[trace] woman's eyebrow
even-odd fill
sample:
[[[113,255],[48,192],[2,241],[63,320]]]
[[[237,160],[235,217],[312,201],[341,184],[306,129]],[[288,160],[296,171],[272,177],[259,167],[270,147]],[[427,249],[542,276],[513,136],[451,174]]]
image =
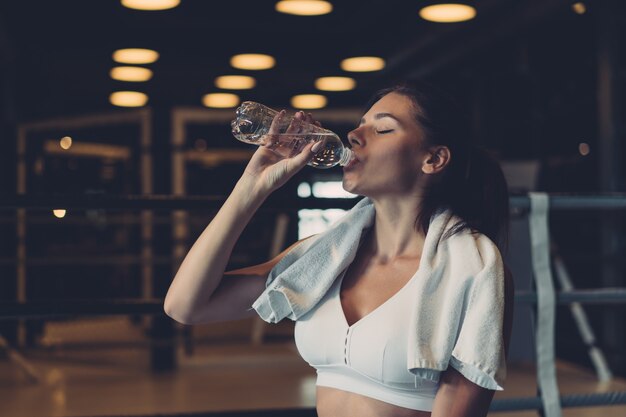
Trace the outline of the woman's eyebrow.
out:
[[[393,119],[400,123],[400,120],[392,114],[390,113],[378,113],[374,115],[374,119],[377,120],[388,117]],[[365,123],[365,118],[362,118],[360,121],[359,126]]]

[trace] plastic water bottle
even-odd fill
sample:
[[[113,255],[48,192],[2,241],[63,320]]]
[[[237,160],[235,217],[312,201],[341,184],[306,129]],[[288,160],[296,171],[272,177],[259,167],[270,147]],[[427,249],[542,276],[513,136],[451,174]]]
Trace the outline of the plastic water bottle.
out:
[[[353,152],[344,146],[337,134],[331,131],[295,118],[291,115],[285,115],[275,122],[275,134],[268,135],[271,125],[278,112],[257,102],[245,101],[236,109],[236,117],[231,123],[232,132],[236,139],[249,144],[264,145],[269,139],[272,144],[270,149],[286,158],[297,154],[310,142],[324,142],[320,149],[307,164],[322,169],[330,168],[337,165],[345,166],[353,159]]]

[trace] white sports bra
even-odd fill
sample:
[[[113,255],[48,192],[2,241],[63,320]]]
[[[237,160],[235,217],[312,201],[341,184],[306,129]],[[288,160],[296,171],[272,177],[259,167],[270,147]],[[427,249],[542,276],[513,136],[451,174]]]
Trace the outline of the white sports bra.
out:
[[[432,406],[439,384],[428,380],[417,378],[407,370],[407,348],[409,317],[415,293],[412,289],[415,283],[415,276],[387,301],[352,325],[348,325],[340,300],[340,289],[346,271],[344,270],[336,280],[319,304],[295,323],[295,341],[300,355],[313,367],[317,369],[317,385],[331,387],[359,394],[402,407],[417,410],[432,411]]]

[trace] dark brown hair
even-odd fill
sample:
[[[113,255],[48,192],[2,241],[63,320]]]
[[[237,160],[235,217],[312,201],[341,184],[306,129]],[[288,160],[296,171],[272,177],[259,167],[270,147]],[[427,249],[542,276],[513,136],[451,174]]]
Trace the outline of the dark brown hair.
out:
[[[457,103],[450,96],[434,86],[423,82],[411,82],[380,90],[369,101],[368,108],[387,94],[396,93],[410,98],[415,106],[416,121],[425,133],[423,146],[427,149],[438,145],[445,146],[450,150],[451,158],[447,166],[427,184],[415,225],[416,229],[420,229],[426,234],[433,214],[442,209],[449,209],[462,220],[453,227],[447,236],[451,236],[466,229],[486,235],[504,252],[508,244],[509,210],[509,199],[507,183],[497,160],[486,150],[475,145],[469,122],[465,114]]]

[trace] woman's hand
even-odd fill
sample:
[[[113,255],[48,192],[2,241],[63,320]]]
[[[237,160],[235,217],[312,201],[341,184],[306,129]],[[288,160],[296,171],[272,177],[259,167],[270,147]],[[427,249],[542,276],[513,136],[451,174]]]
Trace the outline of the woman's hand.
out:
[[[300,152],[292,152],[292,148],[281,148],[281,141],[298,140],[297,136],[289,136],[289,134],[301,134],[307,123],[320,126],[319,122],[314,121],[311,115],[300,111],[296,113],[285,133],[279,134],[279,127],[285,115],[284,109],[276,115],[262,145],[256,151],[249,162],[244,172],[243,177],[252,182],[260,193],[269,194],[283,185],[294,175],[306,165],[318,149],[320,145],[309,143],[304,146]]]

